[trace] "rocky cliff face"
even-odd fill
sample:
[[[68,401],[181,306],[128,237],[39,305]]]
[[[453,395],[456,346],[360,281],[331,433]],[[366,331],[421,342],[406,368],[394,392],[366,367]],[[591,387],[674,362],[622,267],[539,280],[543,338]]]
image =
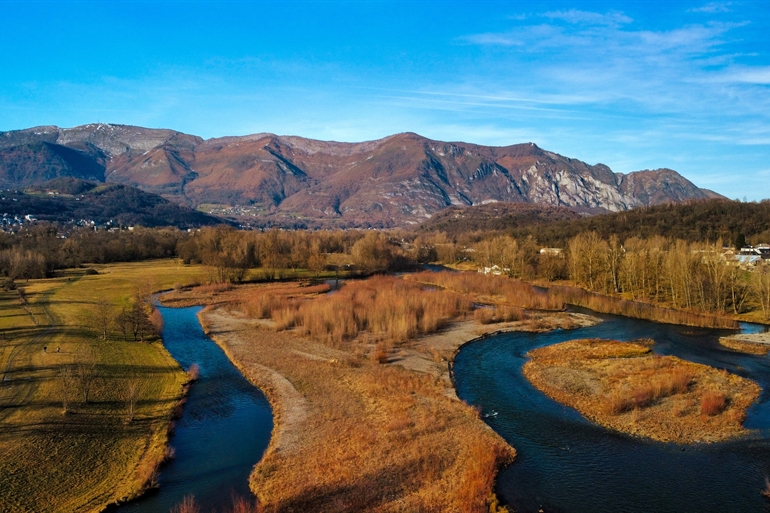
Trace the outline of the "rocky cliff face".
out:
[[[620,174],[601,164],[591,165],[543,150],[531,143],[497,147],[435,141],[408,132],[365,143],[338,143],[266,134],[205,140],[170,130],[156,130],[130,126],[98,124],[66,129],[47,127],[0,133],[0,182],[26,184],[37,181],[36,165],[55,160],[37,147],[68,149],[82,159],[59,167],[56,176],[94,176],[94,169],[103,168],[103,180],[134,185],[186,205],[213,204],[247,207],[250,214],[269,222],[300,225],[357,226],[389,227],[416,224],[451,205],[470,205],[494,202],[519,202],[615,211],[646,205],[720,196],[699,188],[670,169]],[[19,148],[25,148],[27,166],[19,172]]]

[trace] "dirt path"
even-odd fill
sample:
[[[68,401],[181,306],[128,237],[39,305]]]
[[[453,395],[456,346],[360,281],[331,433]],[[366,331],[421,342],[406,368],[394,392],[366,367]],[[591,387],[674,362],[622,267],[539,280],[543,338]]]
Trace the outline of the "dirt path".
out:
[[[458,349],[469,341],[491,333],[499,332],[532,331],[532,319],[525,321],[521,321],[482,325],[470,320],[454,322],[440,332],[419,338],[408,346],[399,350],[390,360],[391,363],[419,373],[434,375],[441,379],[446,389],[446,393],[452,397],[456,397],[455,389],[450,377],[449,365]],[[534,316],[534,321],[538,323],[539,329],[545,331],[558,328],[567,329],[592,326],[602,321],[598,318],[583,314],[560,312],[539,313]]]
[[[263,390],[275,394],[273,404],[278,406],[278,411],[274,411],[274,415],[280,420],[275,423],[275,429],[270,444],[271,450],[284,452],[291,454],[299,449],[300,435],[304,429],[303,425],[308,415],[308,403],[304,396],[300,394],[291,382],[275,370],[259,363],[256,358],[241,357],[235,360],[231,354],[245,355],[249,354],[246,333],[254,330],[254,323],[244,319],[224,314],[218,310],[204,312],[203,324],[209,336],[224,350],[245,376]]]

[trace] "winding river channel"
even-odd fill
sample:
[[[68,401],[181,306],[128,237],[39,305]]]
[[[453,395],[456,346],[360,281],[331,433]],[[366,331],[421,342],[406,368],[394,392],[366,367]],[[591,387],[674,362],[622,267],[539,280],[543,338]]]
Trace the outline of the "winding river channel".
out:
[[[167,512],[187,495],[193,495],[203,511],[222,511],[232,505],[232,494],[246,496],[250,493],[248,487],[248,477],[253,467],[260,459],[268,444],[273,425],[271,408],[263,394],[247,381],[216,344],[204,334],[197,318],[200,307],[182,308],[168,308],[160,307],[164,321],[163,344],[185,370],[195,363],[200,366],[200,377],[191,387],[182,417],[176,421],[176,429],[171,441],[176,456],[160,471],[160,488],[137,500],[119,507],[118,512]]]
[[[646,512],[721,511],[734,513],[768,511],[768,503],[759,494],[770,471],[770,358],[733,352],[719,345],[718,338],[732,332],[662,324],[614,316],[598,315],[605,321],[594,327],[540,334],[514,333],[496,335],[464,346],[456,357],[454,370],[458,395],[469,403],[480,407],[485,421],[518,451],[516,461],[500,473],[496,490],[500,498],[518,512]],[[612,432],[586,421],[575,410],[560,405],[530,385],[521,372],[528,351],[533,348],[579,338],[590,337],[629,340],[649,337],[656,341],[655,352],[721,368],[756,381],[764,389],[759,402],[752,407],[745,425],[755,430],[750,437],[718,444],[687,446],[647,441]]]
[[[591,328],[538,334],[512,333],[495,335],[463,346],[455,360],[454,372],[459,397],[481,408],[485,421],[519,452],[516,461],[500,473],[496,491],[502,500],[519,512],[646,512],[719,511],[742,512],[770,511],[759,492],[770,469],[770,358],[733,352],[718,345],[718,338],[731,332],[661,324],[601,314],[604,322]],[[750,409],[746,424],[754,434],[741,440],[708,445],[684,446],[640,440],[593,425],[570,408],[562,406],[535,389],[520,373],[528,350],[537,347],[585,337],[626,340],[653,338],[656,352],[722,368],[757,381],[764,390],[759,402]],[[194,495],[203,512],[230,507],[232,494],[248,495],[248,475],[268,445],[273,425],[270,406],[262,393],[243,377],[221,350],[202,330],[197,317],[200,308],[160,308],[165,324],[163,333],[164,345],[184,369],[197,362],[201,377],[191,388],[183,415],[171,440],[176,456],[160,473],[160,489],[117,509],[121,512],[166,512],[186,495]]]

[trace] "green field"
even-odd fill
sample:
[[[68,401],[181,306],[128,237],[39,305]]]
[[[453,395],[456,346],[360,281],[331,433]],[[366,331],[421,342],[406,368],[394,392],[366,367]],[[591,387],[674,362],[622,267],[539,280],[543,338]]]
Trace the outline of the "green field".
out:
[[[10,512],[35,511],[99,511],[107,504],[136,494],[164,453],[168,427],[172,412],[181,395],[185,375],[160,343],[126,342],[115,334],[107,341],[100,340],[96,333],[83,327],[83,315],[101,297],[117,305],[127,305],[137,284],[150,281],[155,290],[206,280],[206,270],[201,266],[183,266],[172,260],[135,263],[93,266],[100,274],[88,275],[82,269],[59,272],[56,278],[16,283],[25,289],[29,304],[24,307],[17,291],[0,292],[0,472],[0,510]],[[96,355],[99,378],[87,404],[76,385],[61,387],[60,367],[82,360],[89,348]],[[135,380],[143,383],[136,415],[131,423],[126,422],[126,403],[121,397],[127,383]],[[70,412],[64,415],[61,397],[64,387],[70,397]]]

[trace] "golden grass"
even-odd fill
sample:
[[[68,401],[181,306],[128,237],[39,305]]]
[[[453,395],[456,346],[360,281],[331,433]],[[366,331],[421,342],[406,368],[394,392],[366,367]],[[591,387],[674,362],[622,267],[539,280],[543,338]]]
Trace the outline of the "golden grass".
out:
[[[486,512],[499,510],[491,488],[499,465],[511,460],[515,452],[479,419],[477,411],[450,395],[442,376],[415,372],[396,365],[398,354],[392,354],[393,345],[406,336],[400,329],[389,331],[387,319],[408,313],[392,306],[398,297],[413,308],[424,307],[423,299],[446,295],[446,302],[438,301],[440,316],[460,315],[454,292],[432,290],[397,278],[376,277],[364,282],[348,282],[342,291],[326,296],[321,289],[293,284],[245,285],[216,298],[218,306],[205,308],[200,317],[205,330],[221,346],[246,377],[264,391],[273,405],[276,427],[267,452],[251,474],[251,487],[265,511],[357,512],[362,511]],[[298,321],[292,330],[283,325],[281,309],[289,305],[295,316],[310,306],[342,316],[336,306],[348,302],[359,303],[348,320],[359,330],[340,344],[323,332],[317,336]],[[430,350],[417,339],[410,340],[410,349],[432,360]],[[413,334],[420,334],[420,319],[412,321]]]
[[[276,410],[278,431],[283,423],[286,406],[275,389],[269,369],[273,369],[290,381],[306,402],[305,417],[293,433],[293,442],[290,433],[277,434],[266,454],[251,476],[251,487],[266,510],[334,512],[375,511],[452,511],[475,512],[487,511],[492,482],[500,464],[510,459],[513,453],[502,440],[484,426],[473,409],[461,402],[447,397],[444,387],[432,377],[419,375],[399,367],[384,365],[283,332],[254,328],[247,322],[209,312],[205,316],[211,334],[251,380],[265,390]]]
[[[474,319],[481,324],[492,324],[497,323],[518,321],[526,318],[526,312],[521,308],[508,305],[497,305],[493,307],[487,307],[477,308],[474,312]]]
[[[523,373],[536,387],[558,402],[574,408],[592,421],[615,430],[661,441],[681,443],[714,442],[742,435],[747,432],[742,426],[747,409],[759,396],[761,389],[756,383],[725,371],[671,357],[653,355],[647,345],[593,339],[570,341],[529,351],[530,360],[524,365]]]
[[[760,355],[767,355],[770,351],[770,343],[754,342],[747,340],[742,340],[735,337],[720,337],[719,341],[720,345],[728,348],[737,351],[749,354]]]
[[[348,282],[337,292],[308,301],[307,297],[328,290],[317,287],[292,288],[284,290],[276,288],[256,289],[244,303],[245,312],[256,318],[272,318],[279,330],[295,328],[312,339],[339,348],[365,334],[369,343],[384,340],[397,344],[419,335],[435,332],[450,320],[471,310],[472,303],[460,294],[445,290],[427,289],[421,284],[391,276],[376,276],[369,279]],[[302,292],[302,297],[298,297],[298,292]]]
[[[80,326],[82,311],[103,296],[120,305],[128,301],[136,284],[151,276],[158,289],[205,274],[200,267],[179,267],[170,260],[138,263],[94,266],[100,274],[86,276],[83,270],[66,271],[57,278],[25,282],[31,309],[41,326],[35,326],[29,314],[23,315],[12,295],[0,295],[0,368],[7,380],[0,387],[0,501],[3,511],[99,511],[108,503],[138,494],[166,454],[167,426],[186,377],[159,342],[143,343],[113,340],[101,341]],[[59,367],[76,361],[88,347],[96,351],[101,378],[85,404],[77,390],[73,390],[69,414],[63,416],[61,402],[57,400],[57,377]],[[125,424],[125,410],[119,391],[136,376],[143,380],[135,421]]]
[[[471,296],[476,303],[505,304],[515,307],[528,309],[551,310],[562,310],[565,305],[562,299],[546,293],[527,283],[501,276],[485,275],[475,272],[423,272],[406,276],[406,279],[437,286]]]

